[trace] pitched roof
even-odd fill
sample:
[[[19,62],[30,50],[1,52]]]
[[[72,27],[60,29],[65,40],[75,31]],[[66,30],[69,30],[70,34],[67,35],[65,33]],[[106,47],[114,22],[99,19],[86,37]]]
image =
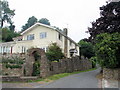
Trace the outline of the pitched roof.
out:
[[[66,35],[62,32],[64,31],[59,30],[56,28],[52,26],[47,25],[40,23],[36,23],[21,33],[21,35],[23,35],[28,32],[34,28],[38,26],[42,26],[48,28],[49,28],[58,32],[64,36],[71,41],[78,46],[80,46],[78,44]]]

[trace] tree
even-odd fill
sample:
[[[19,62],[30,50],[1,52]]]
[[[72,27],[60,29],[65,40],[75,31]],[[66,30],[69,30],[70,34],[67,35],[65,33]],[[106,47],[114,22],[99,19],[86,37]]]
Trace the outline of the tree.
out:
[[[26,30],[27,29],[33,25],[38,22],[43,24],[50,25],[50,23],[48,19],[44,18],[43,18],[38,21],[36,17],[34,16],[33,16],[29,18],[26,24],[22,26],[22,31]]]
[[[38,22],[42,23],[43,24],[50,25],[50,24],[49,20],[45,18],[41,18]]]
[[[20,34],[10,30],[7,28],[2,28],[0,31],[1,33],[2,31],[2,42],[6,42],[13,41],[12,38],[15,37],[19,36]]]
[[[51,61],[59,61],[60,58],[61,60],[64,56],[64,54],[63,54],[61,49],[56,43],[52,43],[49,47],[47,53],[46,51],[47,58]]]
[[[96,37],[96,41],[95,48],[96,53],[97,61],[101,66],[101,67],[105,68],[103,67],[108,68],[120,68],[120,33],[111,33],[113,34],[103,33],[105,34],[101,34]]]
[[[37,22],[37,18],[34,16],[33,16],[29,18],[27,22],[23,27],[22,25],[22,31],[26,30],[27,29],[33,25]]]
[[[81,51],[81,55],[86,56],[84,57],[90,58],[95,55],[92,43],[85,41],[83,40],[85,39],[81,40],[80,40],[78,44],[81,46],[81,50],[79,51]]]
[[[4,24],[4,23],[6,20],[8,24],[9,23],[12,27],[13,23],[12,20],[11,20],[15,14],[14,11],[16,10],[11,10],[9,7],[9,6],[8,2],[4,0],[5,1],[2,1],[0,0],[0,24],[1,26],[0,27],[2,28]]]
[[[118,2],[113,2],[109,3],[105,6],[100,7],[101,12],[100,13],[101,17],[99,18],[94,22],[92,22],[92,27],[90,28],[89,26],[88,31],[90,35],[89,40],[93,42],[94,42],[95,38],[98,34],[105,33],[110,33],[119,32],[120,34],[120,1]]]

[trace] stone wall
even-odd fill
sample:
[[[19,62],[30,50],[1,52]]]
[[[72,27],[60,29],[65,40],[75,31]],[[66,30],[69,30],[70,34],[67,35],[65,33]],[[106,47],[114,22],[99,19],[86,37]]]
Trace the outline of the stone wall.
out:
[[[44,50],[43,50],[36,48],[34,49],[30,49],[27,54],[16,54],[0,55],[0,59],[1,61],[7,59],[19,59],[25,61],[23,65],[22,63],[22,68],[6,68],[5,63],[3,65],[1,62],[0,67],[1,69],[2,67],[3,80],[10,81],[8,80],[13,81],[18,79],[20,81],[22,76],[26,77],[24,76],[30,77],[32,76],[33,64],[35,62],[34,57],[34,52],[38,52],[38,53],[40,56],[39,60],[40,62],[40,75],[37,77],[42,77],[44,78],[51,75],[62,73],[70,73],[76,71],[81,71],[89,69],[93,68],[92,67],[92,63],[87,59],[83,57],[82,56],[81,61],[78,56],[70,58],[62,59],[58,61],[60,62],[50,62],[48,61],[46,56]],[[21,80],[29,80],[25,78],[23,79]],[[13,64],[9,63],[12,65],[15,65]]]
[[[50,72],[44,73],[46,74],[42,77],[47,76],[48,76],[61,73],[68,73],[76,71],[81,71],[86,70],[92,68],[92,66],[91,62],[87,59],[83,57],[82,58],[80,61],[79,57],[71,57],[73,58],[62,59],[58,62],[49,62],[49,64],[46,64],[49,70],[48,71]],[[2,65],[1,63],[0,66],[2,69],[2,73],[3,75],[14,76],[24,76],[24,72],[26,63],[25,62],[22,66],[22,68],[17,68],[9,69],[11,68],[6,68],[4,64]],[[29,61],[31,60],[30,59],[28,60],[29,59],[25,57],[29,57],[27,55],[15,54],[11,55],[4,55],[1,57],[6,58],[12,58],[10,59],[17,57],[21,58],[23,60],[28,59],[26,60],[30,62],[28,63],[33,63]],[[44,68],[45,67],[41,67],[42,71]],[[43,65],[44,63],[41,65],[44,66],[46,65]],[[44,61],[46,60],[41,60]],[[29,69],[31,70],[30,67]]]
[[[2,75],[9,76],[23,76],[24,74],[24,68],[23,67],[21,68],[16,68],[10,69],[12,68],[6,68],[3,64],[2,67]]]
[[[120,68],[118,69],[110,69],[104,68],[103,71],[103,76],[105,79],[109,79],[120,80]]]
[[[21,52],[21,54],[19,53],[17,54],[4,54],[6,55],[0,54],[0,61],[5,58],[12,59],[19,58],[23,60],[25,60],[26,56],[26,54],[22,54]]]
[[[19,59],[25,61],[25,59],[26,55],[24,54],[6,54],[4,55],[0,54],[0,58],[1,64],[0,62],[1,73],[0,74],[2,74],[4,76],[23,76],[24,74],[24,64],[21,64],[22,68],[6,68],[6,64],[1,62],[3,61],[1,60],[8,60],[6,59],[14,60],[18,60]],[[15,64],[10,64],[13,65]]]
[[[50,65],[50,75],[62,73],[68,73],[76,71],[81,71],[85,70],[90,69],[92,68],[92,64],[88,59],[82,58],[82,60],[79,59],[79,57],[75,57],[67,59],[62,59],[58,62],[51,62]]]

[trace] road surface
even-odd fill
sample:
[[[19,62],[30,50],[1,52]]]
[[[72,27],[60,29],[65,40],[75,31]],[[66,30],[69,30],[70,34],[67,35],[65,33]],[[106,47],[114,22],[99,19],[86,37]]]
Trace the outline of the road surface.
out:
[[[86,72],[84,72],[77,74],[71,75],[60,79],[50,83],[42,83],[38,82],[28,83],[3,83],[2,86],[4,88],[97,88],[101,87],[99,85],[99,81],[96,77],[96,76],[100,71],[100,69],[95,70]]]

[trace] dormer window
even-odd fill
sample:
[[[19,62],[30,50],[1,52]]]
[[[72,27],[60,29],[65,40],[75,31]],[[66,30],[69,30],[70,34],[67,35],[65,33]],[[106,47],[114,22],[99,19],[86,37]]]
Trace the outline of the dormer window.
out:
[[[29,34],[31,35],[27,35],[27,40],[34,40],[34,34]]]

